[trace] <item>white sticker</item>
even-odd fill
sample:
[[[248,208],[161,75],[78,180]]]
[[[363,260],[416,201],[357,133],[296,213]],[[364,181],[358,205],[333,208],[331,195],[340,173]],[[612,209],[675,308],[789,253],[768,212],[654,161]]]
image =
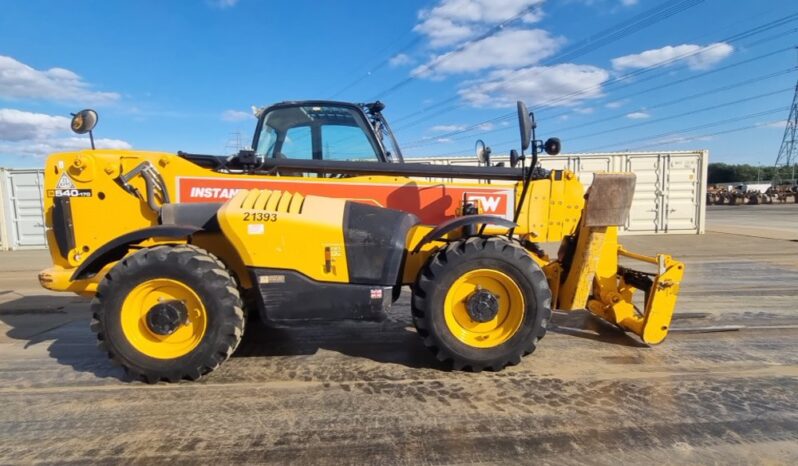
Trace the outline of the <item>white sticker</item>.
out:
[[[281,284],[285,283],[285,275],[266,275],[259,277],[259,284]]]
[[[261,235],[265,233],[265,224],[261,223],[250,223],[247,227],[247,231],[249,235]]]

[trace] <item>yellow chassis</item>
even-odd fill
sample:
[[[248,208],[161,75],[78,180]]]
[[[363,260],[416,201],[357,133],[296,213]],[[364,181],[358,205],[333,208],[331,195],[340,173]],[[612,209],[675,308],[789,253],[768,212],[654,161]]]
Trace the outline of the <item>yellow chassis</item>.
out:
[[[587,309],[594,314],[638,336],[646,343],[657,344],[667,336],[685,265],[665,254],[646,256],[627,251],[618,244],[617,219],[597,226],[585,221],[585,214],[591,207],[585,204],[581,182],[570,172],[561,170],[558,175],[531,182],[515,234],[534,242],[548,242],[576,238],[567,263],[560,257],[552,260],[529,253],[545,271],[553,297],[552,308],[564,310]],[[93,151],[53,155],[48,159],[45,182],[48,192],[54,190],[60,177],[67,174],[78,189],[92,189],[95,194],[104,193],[103,197],[73,198],[75,248],[62,255],[58,255],[53,234],[53,197],[46,198],[48,237],[54,265],[38,274],[41,286],[56,291],[69,291],[88,296],[95,294],[98,283],[115,262],[107,263],[94,277],[78,280],[70,279],[77,267],[110,240],[125,233],[158,224],[157,216],[143,207],[140,199],[120,191],[116,178],[143,162],[148,162],[162,174],[171,192],[178,192],[180,178],[189,175],[221,180],[253,180],[245,175],[219,174],[190,163],[171,154],[124,151]],[[362,176],[341,180],[323,180],[324,186],[348,185],[361,196],[374,186],[412,187],[419,192],[454,188],[470,190],[485,189],[485,184],[446,183],[391,177]],[[440,242],[432,242],[416,249],[417,242],[434,226],[424,225],[412,230],[407,240],[407,253],[402,282],[411,285],[429,256],[442,247]],[[646,290],[647,298],[637,307],[633,302],[638,283],[630,283],[619,270],[621,260],[632,260],[656,267],[646,278],[650,283]],[[233,250],[212,250],[222,243],[209,238],[194,237],[192,241],[221,257],[237,255],[246,262],[248,250],[246,244],[233,245]],[[131,251],[141,247],[184,242],[188,239],[150,238],[132,246]],[[312,184],[306,178],[285,176],[258,178],[283,183]],[[111,223],[101,214],[109,209],[137,214],[118,216]],[[301,263],[314,264],[320,262],[319,252],[309,250]],[[319,279],[346,283],[345,263],[341,263],[340,276]],[[514,189],[516,206],[521,201],[519,186],[495,184],[496,188]],[[503,234],[505,230],[488,227],[484,234]],[[244,287],[252,286],[245,273],[239,273]],[[130,183],[143,192],[145,187],[139,178]],[[289,254],[281,266],[290,268],[293,260]],[[612,203],[613,197],[604,196],[599,204]],[[339,243],[331,232],[328,242]],[[445,239],[456,239],[456,232]]]

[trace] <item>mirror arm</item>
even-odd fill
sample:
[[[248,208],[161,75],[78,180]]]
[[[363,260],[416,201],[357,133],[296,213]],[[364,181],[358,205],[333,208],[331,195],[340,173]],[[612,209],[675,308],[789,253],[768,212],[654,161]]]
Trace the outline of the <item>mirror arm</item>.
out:
[[[532,173],[537,164],[538,154],[538,146],[536,138],[536,122],[531,125],[532,136],[531,149],[532,160],[529,166],[522,168],[524,171],[524,177],[522,190],[520,198],[514,214],[513,221],[517,224],[532,177]],[[512,238],[514,232],[514,228],[511,228],[508,232],[508,238]],[[523,146],[522,148],[522,155],[523,153]]]
[[[89,132],[90,141],[92,150],[96,150],[95,143],[93,136],[93,132],[91,129]]]

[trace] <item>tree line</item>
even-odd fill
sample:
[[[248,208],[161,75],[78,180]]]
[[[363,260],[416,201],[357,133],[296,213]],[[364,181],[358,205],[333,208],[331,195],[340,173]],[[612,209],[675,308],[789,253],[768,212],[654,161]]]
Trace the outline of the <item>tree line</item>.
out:
[[[745,164],[710,163],[708,166],[708,184],[723,183],[746,182],[755,182],[759,180],[762,182],[767,182],[773,179],[775,174],[775,167],[771,166],[757,166]],[[793,167],[780,167],[779,175],[782,180],[791,180],[794,173],[798,174],[798,170]]]

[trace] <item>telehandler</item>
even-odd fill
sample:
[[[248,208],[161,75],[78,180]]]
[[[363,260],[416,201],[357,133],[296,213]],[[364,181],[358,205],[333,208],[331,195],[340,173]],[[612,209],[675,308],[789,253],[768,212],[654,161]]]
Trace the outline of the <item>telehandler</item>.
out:
[[[596,173],[587,194],[574,172],[542,169],[537,164],[539,153],[558,154],[559,139],[536,140],[534,116],[519,101],[520,153],[512,150],[510,167],[490,166],[489,149],[479,140],[477,150],[480,166],[451,166],[405,163],[379,103],[359,104],[325,101],[283,102],[257,111],[257,124],[251,148],[230,156],[93,149],[94,110],[75,113],[71,129],[91,136],[92,150],[53,154],[47,159],[45,173],[47,240],[54,265],[38,274],[44,288],[92,296],[92,327],[103,351],[135,377],[148,382],[194,380],[215,369],[235,351],[251,315],[273,325],[354,319],[379,321],[405,285],[412,290],[412,316],[418,335],[438,359],[462,370],[499,370],[533,352],[545,334],[552,311],[585,309],[654,345],[667,335],[685,266],[664,253],[651,258],[629,252],[618,244],[617,227],[625,224],[635,188],[633,173]],[[651,264],[651,272],[638,271],[619,265],[619,257]],[[549,258],[538,244],[560,241],[558,256]],[[643,290],[643,298],[633,301],[636,290]]]

